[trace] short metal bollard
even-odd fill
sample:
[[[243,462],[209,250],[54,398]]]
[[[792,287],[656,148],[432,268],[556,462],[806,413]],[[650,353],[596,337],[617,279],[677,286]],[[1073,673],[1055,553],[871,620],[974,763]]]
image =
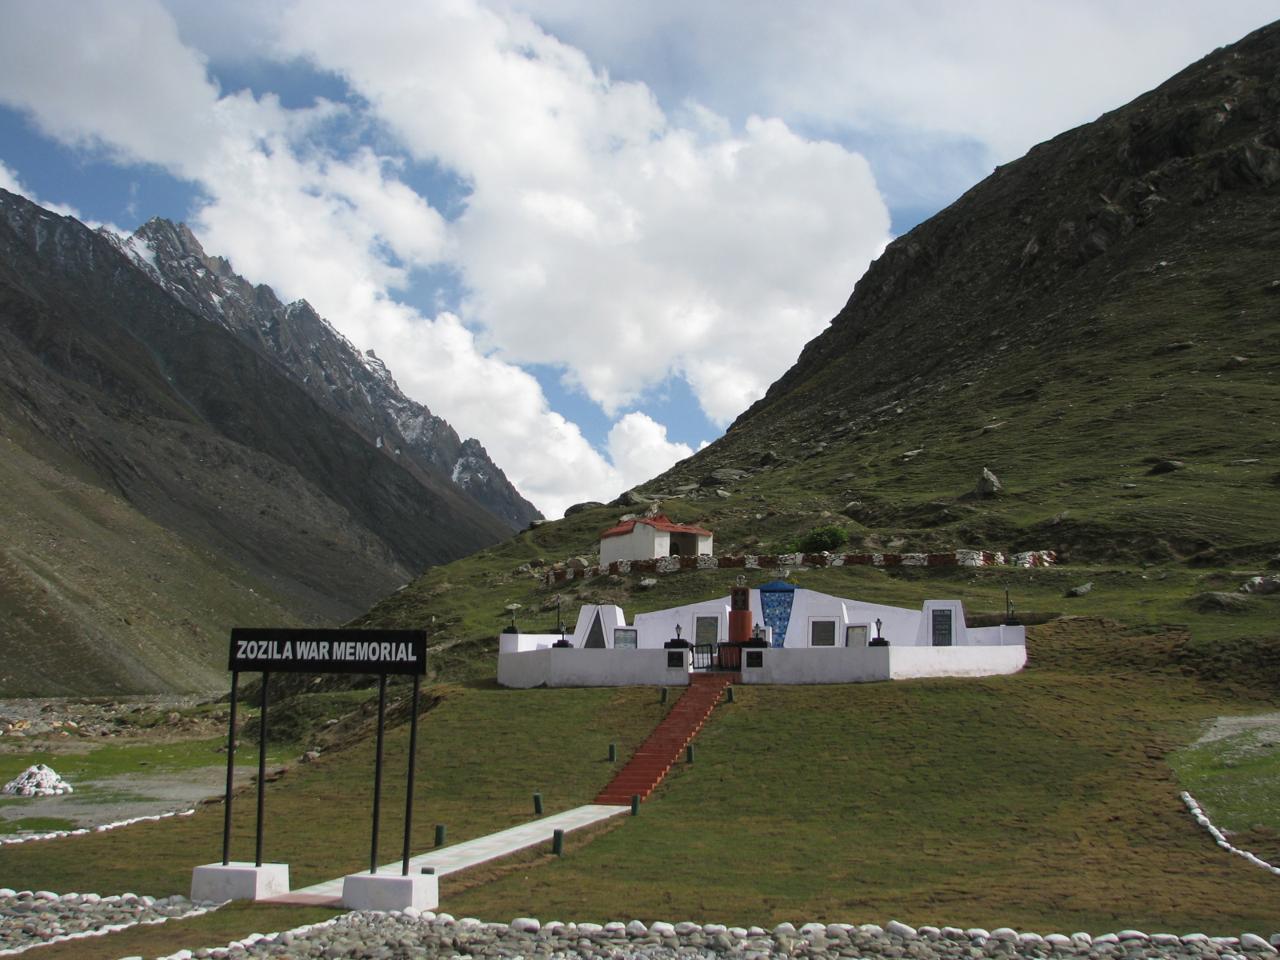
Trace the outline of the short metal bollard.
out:
[[[694,746],[691,744],[686,747],[686,763],[693,763],[695,756]]]
[[[543,801],[541,793],[534,792],[533,797],[533,806],[535,815],[542,815],[543,811]]]
[[[640,794],[633,794],[631,800],[631,816],[638,816],[640,805]]]
[[[434,846],[439,847],[445,845],[447,833],[445,824],[437,824],[435,827],[435,833]]]
[[[733,685],[727,688],[726,701],[728,703],[733,703],[735,698],[734,689]]]
[[[608,759],[611,764],[617,760],[617,752],[616,743],[610,743],[608,749]]]
[[[552,852],[555,856],[562,857],[564,846],[564,829],[556,829],[553,833]]]
[[[662,687],[660,690],[660,703],[665,704],[668,700],[668,688]]]

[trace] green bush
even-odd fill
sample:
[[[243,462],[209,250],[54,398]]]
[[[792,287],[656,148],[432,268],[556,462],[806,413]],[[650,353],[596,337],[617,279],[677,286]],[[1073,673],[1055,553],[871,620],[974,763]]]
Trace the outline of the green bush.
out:
[[[797,546],[800,552],[809,553],[816,553],[836,550],[847,542],[848,534],[842,527],[835,525],[816,527],[800,538]]]

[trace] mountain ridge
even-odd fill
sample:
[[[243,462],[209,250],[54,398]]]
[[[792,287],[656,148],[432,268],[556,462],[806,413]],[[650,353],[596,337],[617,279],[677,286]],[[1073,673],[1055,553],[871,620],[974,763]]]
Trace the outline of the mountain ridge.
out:
[[[284,305],[267,284],[254,285],[236,273],[226,258],[208,255],[189,227],[154,217],[127,238],[119,238],[118,244],[149,276],[195,312],[224,327],[279,364],[317,400],[347,421],[370,443],[408,461],[413,467],[448,479],[517,531],[542,515],[522,497],[476,439],[462,440],[453,428],[424,405],[405,396],[387,367],[371,350],[361,351],[302,299]]]

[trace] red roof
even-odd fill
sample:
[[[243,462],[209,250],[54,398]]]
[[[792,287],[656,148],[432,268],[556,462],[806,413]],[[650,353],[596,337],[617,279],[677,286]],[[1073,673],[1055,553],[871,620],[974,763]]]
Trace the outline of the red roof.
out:
[[[601,532],[601,539],[629,534],[637,524],[645,524],[663,532],[694,534],[700,536],[713,536],[712,532],[700,527],[675,523],[664,515],[660,514],[653,517],[644,517],[624,521],[613,527]]]

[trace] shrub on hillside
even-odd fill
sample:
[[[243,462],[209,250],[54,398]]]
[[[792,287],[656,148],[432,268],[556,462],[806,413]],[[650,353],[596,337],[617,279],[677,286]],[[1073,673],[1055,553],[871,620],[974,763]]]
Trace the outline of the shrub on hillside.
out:
[[[799,551],[806,553],[816,553],[836,550],[847,542],[848,534],[842,527],[835,525],[816,527],[800,538],[797,545]]]

